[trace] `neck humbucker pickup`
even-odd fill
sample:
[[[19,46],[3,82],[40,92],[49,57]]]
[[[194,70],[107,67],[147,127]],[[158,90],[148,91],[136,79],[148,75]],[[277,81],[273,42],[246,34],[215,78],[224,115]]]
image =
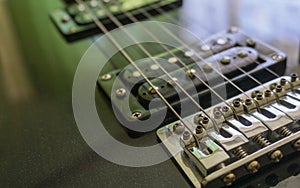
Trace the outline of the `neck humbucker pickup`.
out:
[[[276,176],[277,180],[287,178],[280,176],[280,171],[285,170],[281,165],[288,164],[292,156],[296,155],[296,161],[299,157],[300,143],[300,126],[299,122],[300,114],[300,79],[295,73],[290,76],[286,76],[278,78],[221,103],[208,109],[203,113],[194,114],[184,119],[192,133],[178,122],[172,123],[158,130],[157,134],[165,146],[173,155],[177,162],[193,184],[197,187],[201,187],[210,186],[214,187],[235,185],[242,181],[244,185],[251,185],[244,182],[255,176],[257,177],[262,176],[268,178],[268,174]],[[179,153],[173,153],[175,147]],[[291,172],[291,164],[287,169]],[[207,113],[210,117],[205,117]]]

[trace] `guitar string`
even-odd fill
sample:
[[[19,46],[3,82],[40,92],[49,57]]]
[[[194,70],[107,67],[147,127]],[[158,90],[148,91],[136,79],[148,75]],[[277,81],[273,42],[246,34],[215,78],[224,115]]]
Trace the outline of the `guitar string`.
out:
[[[166,75],[172,80],[173,78],[165,69],[165,68],[160,65],[144,47],[140,44],[138,42],[132,35],[125,30],[122,29],[131,40],[135,42],[140,49],[158,66],[165,74]],[[217,132],[218,130],[215,123],[213,119],[210,118],[210,117],[204,109],[186,90],[175,80],[173,80],[177,87],[190,99],[197,108],[205,114],[207,118],[208,118],[213,122],[212,124],[214,127]],[[115,24],[120,28],[122,28],[123,24],[112,14],[108,11],[106,7],[103,7],[103,11],[104,9],[107,15],[110,19]],[[156,41],[159,43],[160,43],[160,41]]]
[[[160,92],[156,87],[136,64],[132,59],[124,50],[120,45],[112,36],[109,32],[107,28],[103,25],[93,13],[84,3],[82,0],[75,0],[78,5],[85,7],[85,9],[94,22],[97,26],[108,38],[117,48],[122,54],[129,62],[142,76],[150,86],[154,89],[156,94],[159,96],[172,112],[179,120],[185,127],[193,136],[196,140],[197,139],[194,135],[192,130],[189,127],[184,120],[177,112],[172,106]]]
[[[151,7],[156,9],[159,13],[163,14],[172,22],[176,22],[176,20],[170,16],[168,12],[164,11],[163,9],[158,6],[152,5],[150,5]],[[265,65],[256,61],[255,62],[255,63],[261,66],[265,69],[270,73],[274,75],[274,76],[278,78],[281,77],[281,76],[270,69],[271,68],[265,67]],[[169,6],[171,8],[177,8],[177,6],[173,4],[168,4],[170,5],[166,5]],[[247,35],[244,32],[240,31],[242,33],[245,35]],[[145,10],[143,10],[140,8],[143,12]]]
[[[234,66],[242,72],[248,77],[259,85],[261,85],[265,88],[267,89],[260,81],[251,75],[240,67],[235,64],[233,64]],[[142,8],[139,8],[140,11],[148,18],[153,18],[153,16],[152,16]],[[250,97],[246,94],[245,93],[245,91],[241,89],[237,86],[234,84],[230,84],[232,85],[242,93],[246,95],[248,97]],[[153,7],[152,8],[156,8],[161,10],[160,14],[161,13],[167,14],[166,13],[164,10],[157,6],[158,7],[154,7],[156,5],[149,5]],[[280,77],[280,76],[269,69],[265,67],[263,67],[271,73],[275,75],[276,77]],[[164,27],[163,29],[167,32],[171,34],[169,30],[165,27],[164,26],[160,26],[160,27]],[[223,76],[221,76],[225,79],[229,81],[230,79]],[[255,62],[256,64],[261,65],[256,60]],[[176,7],[176,6],[172,4],[173,8]],[[179,40],[181,40],[178,38],[174,38]],[[173,18],[170,19],[174,20]],[[169,14],[168,17],[170,17]],[[174,22],[173,20],[172,22]],[[185,65],[184,63],[183,65]]]
[[[232,64],[247,76],[255,82],[260,85],[262,85],[265,89],[269,89],[267,88],[257,79],[249,73],[240,67],[235,64]],[[256,61],[255,62],[255,63],[261,66],[276,77],[279,78],[280,76],[278,74],[261,64]],[[153,8],[156,8],[156,10],[160,10],[159,12],[164,14],[165,15],[168,13],[161,8],[157,6],[155,7],[155,5],[149,5]],[[153,16],[152,16],[142,8],[138,9],[148,18],[153,18]],[[172,19],[172,22],[174,22],[174,19],[168,15],[167,14],[168,19]],[[173,7],[171,8],[176,8],[176,6],[172,4],[168,5]],[[163,27],[165,26],[160,26]],[[166,27],[165,29],[167,29]]]

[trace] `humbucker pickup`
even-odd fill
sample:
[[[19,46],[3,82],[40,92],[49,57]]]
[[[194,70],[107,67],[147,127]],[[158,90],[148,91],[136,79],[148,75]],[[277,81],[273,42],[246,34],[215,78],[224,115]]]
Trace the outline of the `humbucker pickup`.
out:
[[[212,106],[212,97],[216,98],[206,85],[213,81],[221,78],[222,84],[212,85],[213,89],[217,91],[225,88],[227,97],[233,97],[241,92],[232,86],[231,82],[245,91],[259,85],[248,76],[250,75],[254,77],[262,83],[274,79],[276,75],[283,75],[286,64],[286,55],[280,51],[260,41],[252,39],[247,35],[242,32],[238,31],[226,31],[218,33],[201,42],[197,41],[190,45],[188,49],[184,48],[178,49],[172,49],[172,54],[165,52],[157,54],[153,57],[169,73],[168,77],[151,59],[136,60],[136,64],[151,82],[176,110],[180,111],[180,106],[183,104],[189,105],[190,101],[182,92],[182,89],[189,92],[195,100],[198,100],[200,105],[204,108]],[[131,64],[125,68],[115,69],[110,72],[102,72],[99,77],[98,84],[103,91],[111,98],[112,103],[118,110],[126,121],[133,125],[139,119],[147,119],[152,115],[159,114],[164,108],[152,110],[148,108],[152,100],[159,99],[159,97],[136,69]],[[132,114],[124,113],[124,98],[123,94],[130,99],[130,106]],[[165,119],[162,125],[169,123],[177,119],[172,112],[168,111]],[[196,112],[200,109],[192,108],[195,105],[191,104],[189,109],[181,112],[184,117]],[[174,78],[183,88],[179,89],[173,82]],[[225,76],[229,81],[220,77],[220,73]],[[179,64],[180,59],[186,66]],[[213,69],[219,69],[218,73]],[[219,99],[215,102],[222,102]],[[173,79],[168,78],[171,75]]]
[[[82,2],[84,4],[79,4],[75,1],[69,1],[66,7],[61,9],[57,9],[50,13],[50,17],[53,22],[56,26],[61,34],[66,38],[66,40],[71,42],[80,39],[93,35],[97,34],[101,32],[100,30],[94,22],[93,17],[95,17],[102,22],[107,29],[111,30],[117,28],[117,27],[107,15],[109,11],[109,13],[116,17],[123,25],[128,24],[133,22],[123,13],[128,12],[138,19],[138,20],[142,20],[146,18],[145,13],[154,16],[160,14],[156,9],[160,9],[163,11],[169,11],[177,8],[182,5],[182,0],[114,0],[87,0]],[[89,14],[94,14],[92,16]]]
[[[211,107],[202,112],[194,114],[183,119],[187,124],[192,133],[183,125],[181,121],[174,122],[166,126],[159,129],[156,133],[162,142],[174,157],[187,176],[196,187],[217,187],[233,185],[240,183],[244,185],[256,187],[257,185],[247,181],[254,177],[264,176],[266,180],[258,183],[262,186],[274,186],[272,182],[281,180],[288,177],[279,172],[283,170],[291,171],[290,175],[297,175],[291,172],[299,172],[300,168],[291,164],[290,161],[299,159],[300,143],[300,125],[299,121],[300,115],[300,93],[299,95],[300,79],[295,73],[290,76],[286,76],[278,78],[221,103]],[[181,152],[175,153],[171,152],[176,150]],[[268,180],[275,176],[275,180]],[[283,167],[287,169],[277,169]]]

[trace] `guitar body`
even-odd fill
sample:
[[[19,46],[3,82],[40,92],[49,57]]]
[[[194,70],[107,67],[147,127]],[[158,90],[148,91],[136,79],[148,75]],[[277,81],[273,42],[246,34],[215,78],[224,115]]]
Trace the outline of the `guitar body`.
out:
[[[190,187],[192,184],[177,165],[174,158],[153,166],[137,168],[117,165],[101,157],[90,148],[82,137],[76,125],[74,118],[72,106],[72,92],[73,80],[78,64],[85,52],[94,41],[103,34],[99,33],[70,43],[60,34],[48,15],[54,10],[65,6],[64,2],[59,0],[27,0],[21,1],[13,0],[0,3],[2,11],[0,15],[3,19],[4,33],[3,37],[10,45],[0,44],[3,59],[0,74],[1,78],[0,87],[1,106],[0,111],[0,129],[2,133],[0,137],[1,165],[0,164],[1,183],[3,187],[98,187],[139,187],[143,186],[152,187]],[[235,25],[239,26],[247,33],[265,42],[269,42],[288,54],[289,59],[286,74],[293,72],[300,73],[297,61],[297,45],[293,40],[290,44],[286,39],[288,35],[284,30],[273,30],[269,36],[264,27],[248,20],[251,25],[243,29],[247,22],[247,12],[243,13],[236,10],[234,1],[227,2],[187,0],[180,9],[171,10],[164,15],[157,15],[154,19],[160,21],[168,21],[171,16],[181,25],[195,33],[199,37],[206,37]],[[155,144],[159,142],[155,131],[134,138],[119,122],[115,116],[111,102],[103,89],[95,84],[95,99],[99,115],[109,133],[121,142],[135,146],[146,146]],[[108,66],[102,72],[110,72],[113,68]],[[123,61],[122,57],[115,57],[117,61]],[[272,11],[272,6],[278,6],[275,4],[266,9]],[[282,23],[281,29],[289,25]],[[238,5],[244,7],[249,6],[242,3]],[[271,36],[280,38],[274,41]],[[270,13],[269,18],[274,15]]]

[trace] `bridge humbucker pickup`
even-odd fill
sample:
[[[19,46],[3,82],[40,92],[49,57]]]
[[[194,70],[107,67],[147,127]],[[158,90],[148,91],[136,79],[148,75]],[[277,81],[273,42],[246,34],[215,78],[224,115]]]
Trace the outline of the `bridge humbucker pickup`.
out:
[[[217,118],[215,111],[224,111],[224,104],[233,104],[238,107],[237,101],[245,101],[249,96],[258,101],[258,105],[256,109],[249,111],[244,107],[244,111],[238,111],[228,115],[218,119],[218,126],[212,126],[206,129],[207,136],[204,135],[203,138],[209,137],[227,153],[229,157],[226,161],[220,162],[221,159],[210,158],[212,163],[221,163],[218,167],[208,173],[203,169],[203,165],[199,167],[199,165],[195,164],[200,170],[200,172],[196,170],[192,164],[186,165],[190,159],[195,160],[195,156],[188,154],[189,155],[176,154],[174,158],[191,181],[197,187],[220,187],[233,184],[236,185],[241,181],[251,186],[251,182],[247,177],[252,173],[257,173],[259,174],[270,167],[275,168],[281,166],[294,156],[299,156],[300,148],[300,126],[298,117],[299,109],[299,94],[293,92],[299,88],[299,85],[295,85],[291,88],[288,88],[284,95],[278,95],[275,101],[268,91],[269,86],[277,86],[277,93],[284,79],[292,83],[295,78],[284,76],[259,86],[237,96],[233,99],[229,99],[222,103],[211,107],[205,110],[205,114],[212,114],[211,119]],[[174,139],[166,140],[170,135],[174,134],[170,129],[177,121],[159,129],[157,132],[158,137],[162,140],[167,149],[179,147],[186,151],[189,147],[180,144],[180,139]],[[200,125],[192,120],[200,114],[196,113],[185,118],[182,120],[195,123],[188,126],[193,129]],[[262,181],[253,181],[252,187],[265,183],[263,179]],[[293,108],[281,102],[283,100],[293,105]],[[259,93],[266,93],[265,98]],[[256,124],[261,128],[255,129]],[[190,143],[191,147],[197,144]],[[209,161],[209,155],[205,160]],[[271,163],[279,163],[275,166]],[[281,176],[279,172],[275,175]],[[258,95],[251,95],[256,92]],[[247,136],[243,140],[243,135]],[[227,129],[232,131],[223,131]],[[201,139],[198,144],[201,145]],[[271,100],[267,98],[271,96]]]

